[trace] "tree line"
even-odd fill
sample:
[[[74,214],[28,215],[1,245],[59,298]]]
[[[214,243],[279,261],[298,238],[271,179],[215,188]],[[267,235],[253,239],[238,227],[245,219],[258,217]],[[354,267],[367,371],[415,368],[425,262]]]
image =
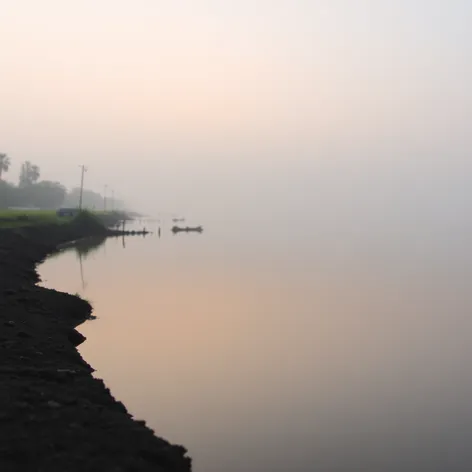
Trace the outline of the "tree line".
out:
[[[0,208],[4,209],[14,207],[31,208],[35,208],[47,210],[57,209],[61,207],[74,208],[78,206],[80,195],[80,188],[75,188],[69,191],[60,182],[56,182],[45,180],[40,180],[41,173],[40,168],[29,161],[22,162],[19,179],[17,185],[7,182],[3,178],[4,174],[9,171],[11,164],[11,160],[8,155],[4,153],[0,153]],[[82,199],[84,208],[95,209],[102,209],[104,205],[104,197],[98,193],[93,191],[84,189]],[[110,200],[108,208],[123,209],[123,203],[119,201],[111,202]]]

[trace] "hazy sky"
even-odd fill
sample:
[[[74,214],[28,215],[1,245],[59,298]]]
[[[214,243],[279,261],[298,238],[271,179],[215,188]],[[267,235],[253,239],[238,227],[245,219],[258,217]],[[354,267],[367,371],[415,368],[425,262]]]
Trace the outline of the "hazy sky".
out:
[[[20,162],[27,159],[41,166],[43,178],[61,181],[70,187],[79,184],[79,163],[88,164],[87,186],[100,191],[106,183],[134,205],[149,211],[174,210],[198,215],[242,211],[254,202],[280,209],[315,209],[319,198],[331,198],[334,204],[358,199],[362,204],[388,196],[414,195],[426,188],[424,195],[437,197],[456,192],[458,201],[468,197],[467,178],[472,176],[470,125],[472,121],[472,2],[464,0],[241,0],[237,1],[83,0],[75,3],[62,0],[0,0],[0,150],[9,154],[14,164],[7,178],[16,179]]]

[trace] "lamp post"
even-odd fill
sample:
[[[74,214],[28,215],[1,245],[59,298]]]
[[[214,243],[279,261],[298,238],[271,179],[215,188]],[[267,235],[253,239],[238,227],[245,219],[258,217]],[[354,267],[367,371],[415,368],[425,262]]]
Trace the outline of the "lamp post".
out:
[[[83,196],[84,177],[84,175],[87,170],[87,169],[84,164],[79,166],[81,169],[81,182],[80,191],[79,204],[79,208],[80,212],[82,210]]]
[[[108,211],[107,210],[107,191],[108,185],[105,185],[104,188],[104,212]]]

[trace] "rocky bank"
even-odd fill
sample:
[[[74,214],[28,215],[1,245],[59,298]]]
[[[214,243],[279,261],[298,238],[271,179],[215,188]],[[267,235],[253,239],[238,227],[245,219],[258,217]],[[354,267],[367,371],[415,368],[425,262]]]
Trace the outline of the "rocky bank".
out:
[[[75,347],[85,339],[74,329],[90,316],[91,308],[88,303],[76,297],[37,286],[38,278],[35,267],[60,244],[99,233],[105,234],[107,229],[81,221],[72,224],[31,227],[14,230],[0,230],[0,471],[57,472],[77,471],[106,472],[145,471],[168,472],[187,472],[191,470],[191,462],[182,446],[175,446],[158,437],[142,422],[134,420],[119,401],[115,400],[102,381],[92,377],[93,370],[82,358]]]

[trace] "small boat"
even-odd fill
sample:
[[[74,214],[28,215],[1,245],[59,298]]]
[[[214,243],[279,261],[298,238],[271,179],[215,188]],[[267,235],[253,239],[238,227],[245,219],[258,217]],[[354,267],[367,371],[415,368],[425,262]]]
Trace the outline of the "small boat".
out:
[[[172,227],[172,231],[175,235],[175,233],[184,232],[197,232],[201,233],[203,232],[203,228],[202,226],[192,227],[184,227],[174,226]]]

